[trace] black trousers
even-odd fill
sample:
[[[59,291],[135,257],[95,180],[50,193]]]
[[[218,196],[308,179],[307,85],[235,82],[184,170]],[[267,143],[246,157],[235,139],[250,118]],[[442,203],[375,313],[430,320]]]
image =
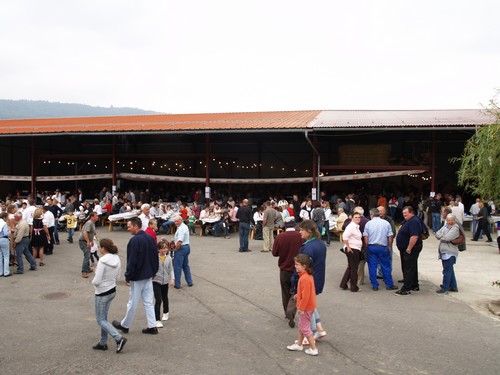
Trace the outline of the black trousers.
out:
[[[168,284],[162,285],[153,281],[153,288],[155,300],[155,307],[154,305],[155,312],[155,316],[157,321],[161,320],[160,312],[160,308],[163,301],[163,313],[168,313],[169,311],[168,288]]]
[[[409,291],[419,287],[418,272],[418,258],[420,253],[422,249],[422,245],[418,246],[414,246],[410,254],[406,253],[406,249],[403,251],[400,250],[402,271],[403,272],[404,284],[401,290]]]
[[[352,252],[345,252],[347,257],[348,265],[346,270],[340,283],[340,288],[344,289],[348,287],[347,286],[348,281],[350,281],[350,289],[352,292],[356,292],[360,289],[357,284],[358,278],[358,267],[360,260],[360,250],[355,249],[351,248]]]
[[[483,234],[485,234],[491,243],[492,239],[490,232],[490,225],[488,219],[480,219],[478,222],[476,233],[475,233],[473,238],[476,242],[478,240],[481,233],[481,229],[483,232]]]
[[[54,243],[54,227],[48,227],[47,230],[48,228],[50,239],[50,243],[47,243],[45,246],[44,252],[47,254],[51,254],[53,253]]]
[[[280,280],[282,299],[283,306],[285,314],[286,314],[288,303],[291,297],[291,279],[293,275],[293,272],[285,271],[284,270],[280,270]]]

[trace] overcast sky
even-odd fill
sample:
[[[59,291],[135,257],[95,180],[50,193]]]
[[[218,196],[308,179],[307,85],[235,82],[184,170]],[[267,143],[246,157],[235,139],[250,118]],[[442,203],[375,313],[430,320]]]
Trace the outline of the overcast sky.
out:
[[[493,98],[500,83],[500,0],[366,0],[362,1],[312,0],[139,0],[0,0],[0,99],[20,99],[43,100],[104,106],[127,106],[169,113],[187,113],[327,109],[435,109],[478,108]]]

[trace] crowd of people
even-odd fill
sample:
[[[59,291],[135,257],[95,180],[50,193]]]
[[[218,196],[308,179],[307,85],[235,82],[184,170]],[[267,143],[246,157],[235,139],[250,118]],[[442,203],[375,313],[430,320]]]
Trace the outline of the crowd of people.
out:
[[[94,197],[86,200],[80,188],[75,194],[65,195],[58,190],[44,195],[38,199],[14,197],[0,206],[0,248],[2,252],[0,269],[4,277],[24,273],[24,258],[33,272],[46,264],[45,256],[53,254],[54,245],[60,244],[60,223],[65,223],[68,242],[72,243],[77,224],[81,224],[78,243],[83,255],[81,274],[86,279],[95,270],[94,278],[96,319],[101,328],[101,337],[94,350],[107,350],[108,334],[117,342],[117,352],[121,352],[127,340],[120,332],[128,333],[141,299],[147,320],[146,334],[156,334],[169,317],[168,286],[180,289],[182,272],[188,287],[194,286],[189,265],[190,244],[189,237],[195,234],[195,227],[199,225],[202,235],[230,237],[230,228],[237,228],[239,239],[239,252],[249,252],[249,232],[254,231],[254,238],[262,238],[262,252],[270,252],[279,259],[282,306],[290,327],[295,327],[295,315],[299,314],[297,341],[286,348],[293,351],[302,351],[304,346],[309,346],[305,353],[315,356],[318,352],[315,342],[327,336],[318,311],[318,303],[325,284],[326,250],[334,233],[343,233],[343,251],[347,259],[347,266],[339,284],[340,289],[358,292],[365,283],[365,265],[368,265],[369,282],[373,291],[378,291],[382,279],[387,290],[394,290],[396,295],[403,296],[419,291],[418,260],[425,238],[432,232],[439,241],[439,256],[443,269],[443,279],[437,293],[459,292],[454,268],[459,252],[465,250],[466,234],[463,227],[466,212],[459,196],[436,194],[432,197],[370,195],[364,198],[351,193],[343,197],[322,195],[318,202],[307,196],[301,200],[295,194],[291,199],[270,197],[260,205],[253,199],[234,200],[230,195],[224,200],[205,200],[202,195],[192,197],[192,203],[152,201],[147,194],[140,194],[141,200],[136,200],[134,191],[111,193],[105,187]],[[109,307],[116,294],[116,283],[121,267],[116,246],[108,239],[97,240],[96,224],[107,215],[132,211],[138,215],[127,220],[127,228],[132,236],[127,246],[126,284],[131,288],[126,314],[121,321],[108,322]],[[496,212],[493,202],[485,202],[478,198],[468,211],[472,216],[472,241],[478,241],[484,235],[492,243],[489,217]],[[400,254],[403,279],[395,281],[392,276],[394,244]],[[162,231],[175,234],[172,243],[156,236]],[[500,253],[500,235],[497,239]],[[17,267],[13,273],[10,266]]]

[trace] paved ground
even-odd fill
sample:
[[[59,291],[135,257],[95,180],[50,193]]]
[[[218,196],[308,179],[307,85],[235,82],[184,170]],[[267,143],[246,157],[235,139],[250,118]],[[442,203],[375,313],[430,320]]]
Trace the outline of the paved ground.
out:
[[[250,241],[251,253],[238,253],[237,237],[233,234],[231,239],[192,237],[191,263],[195,286],[170,291],[171,318],[157,336],[143,335],[140,330],[145,326],[145,317],[140,307],[128,336],[129,341],[122,353],[92,351],[91,346],[98,342],[99,330],[94,320],[93,303],[93,289],[89,280],[80,277],[81,253],[77,245],[61,244],[46,260],[47,266],[37,271],[0,279],[1,312],[0,370],[2,374],[263,374],[469,374],[500,374],[500,320],[487,311],[487,302],[500,299],[500,288],[491,286],[491,282],[499,278],[500,256],[496,248],[485,243],[471,243],[466,253],[461,253],[456,266],[460,292],[446,296],[436,294],[435,290],[441,279],[441,266],[437,258],[437,241],[432,238],[426,241],[420,262],[421,291],[406,297],[398,297],[382,288],[376,293],[366,284],[360,294],[339,290],[338,284],[346,264],[345,256],[338,251],[338,241],[328,248],[327,280],[324,293],[318,299],[320,313],[328,335],[318,346],[321,355],[314,357],[286,350],[296,337],[296,330],[288,327],[281,308],[277,261],[272,255],[260,252],[262,241]],[[124,316],[129,289],[121,283],[110,311],[110,319],[120,319]],[[103,227],[98,230],[100,237],[111,237],[118,245],[125,268],[125,248],[130,234],[119,230],[109,233]],[[401,271],[395,266],[394,279],[401,278]],[[399,258],[395,254],[394,263],[399,265]]]

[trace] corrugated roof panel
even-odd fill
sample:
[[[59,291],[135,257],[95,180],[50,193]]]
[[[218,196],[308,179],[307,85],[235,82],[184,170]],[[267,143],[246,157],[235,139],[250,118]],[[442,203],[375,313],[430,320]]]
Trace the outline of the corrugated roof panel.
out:
[[[308,125],[321,111],[290,111],[288,112],[266,112],[244,113],[162,115],[121,116],[41,119],[7,120],[0,120],[0,129],[3,134],[50,134],[92,132],[122,132],[163,131],[171,132],[180,131],[239,130],[252,129],[282,129],[307,128]]]
[[[329,129],[342,128],[381,128],[402,127],[406,128],[411,127],[461,127],[468,126],[472,127],[494,123],[494,118],[481,110],[401,110],[389,111],[353,110],[323,111],[322,111],[314,121],[309,125],[313,128]]]
[[[9,120],[0,120],[0,135],[87,133],[97,132],[124,133],[145,132],[149,131],[160,132],[194,132],[236,130],[285,130],[289,129],[318,130],[338,130],[354,128],[415,128],[426,127],[439,128],[472,127],[494,123],[494,118],[481,110],[410,110],[406,111],[337,110],[333,111],[295,111],[207,114],[183,114],[97,117]]]

